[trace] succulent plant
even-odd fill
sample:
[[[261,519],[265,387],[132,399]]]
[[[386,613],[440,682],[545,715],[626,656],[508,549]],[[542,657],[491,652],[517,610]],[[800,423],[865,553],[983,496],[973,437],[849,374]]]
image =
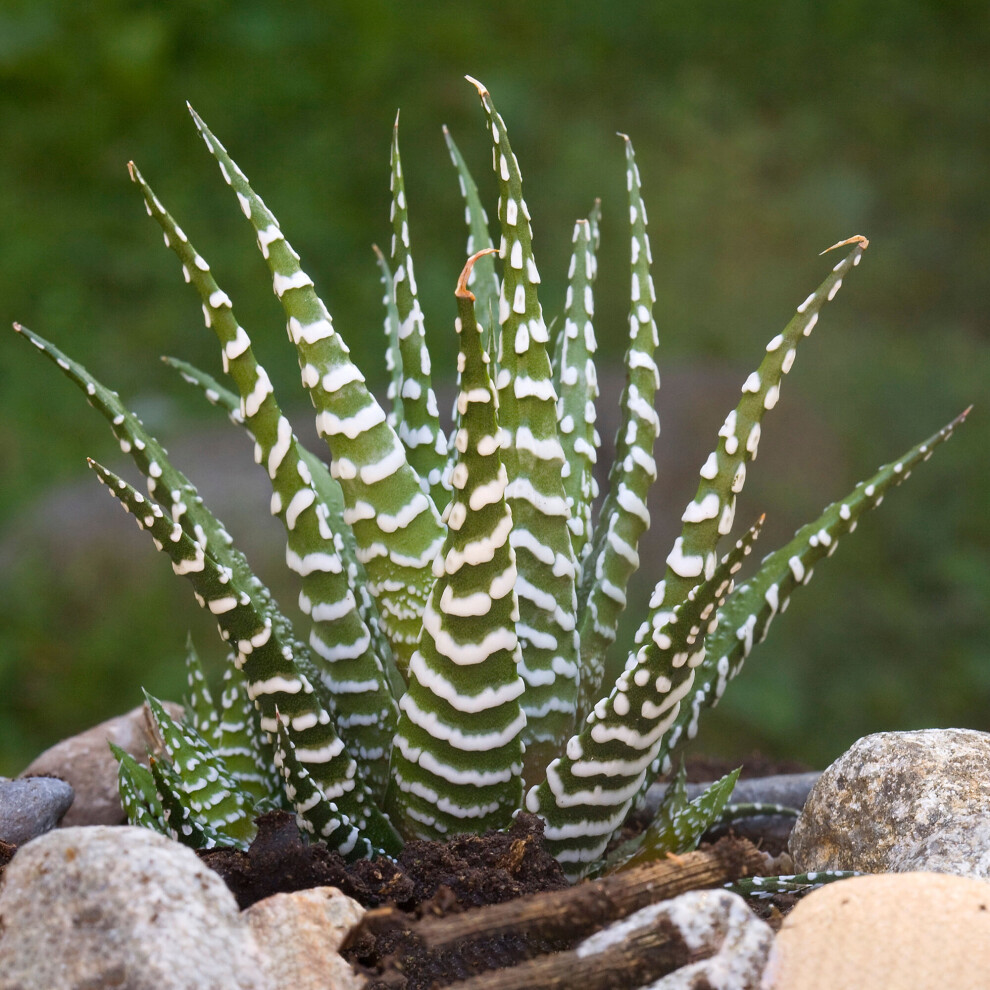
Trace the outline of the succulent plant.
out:
[[[249,843],[260,809],[293,808],[301,828],[349,857],[396,853],[404,840],[504,827],[521,807],[542,817],[549,846],[572,878],[591,872],[628,813],[689,737],[817,562],[951,433],[965,414],[879,471],[801,530],[738,587],[734,581],[759,532],[759,520],[723,555],[717,545],[732,532],[736,497],[796,352],[869,244],[858,235],[833,246],[846,252],[778,334],[723,424],[624,668],[612,685],[603,675],[649,516],[646,493],[657,472],[652,449],[658,433],[655,301],[646,215],[632,143],[624,136],[632,283],[620,426],[604,499],[598,509],[594,290],[599,208],[575,225],[567,296],[554,342],[543,315],[528,209],[505,125],[485,87],[473,80],[481,98],[498,187],[499,248],[493,249],[484,208],[464,159],[446,133],[466,207],[469,255],[456,287],[459,392],[452,434],[441,427],[410,247],[410,227],[396,127],[391,156],[393,242],[388,259],[379,251],[386,306],[386,358],[391,377],[388,410],[375,399],[275,217],[195,111],[192,118],[258,239],[330,457],[329,465],[301,445],[215,275],[132,163],[129,172],[200,300],[235,391],[182,361],[169,361],[254,437],[256,460],[272,481],[271,511],[285,524],[287,564],[300,578],[300,606],[311,622],[304,642],[187,480],[119,397],[51,344],[23,327],[16,327],[83,389],[147,479],[148,497],[91,460],[95,472],[216,618],[229,657],[222,695],[215,705],[192,646],[188,649],[189,694],[181,723],[149,697],[168,752],[148,770],[119,751],[121,793],[130,819],[198,847]],[[690,806],[673,792],[649,841],[657,848],[688,847],[729,799],[731,780]]]

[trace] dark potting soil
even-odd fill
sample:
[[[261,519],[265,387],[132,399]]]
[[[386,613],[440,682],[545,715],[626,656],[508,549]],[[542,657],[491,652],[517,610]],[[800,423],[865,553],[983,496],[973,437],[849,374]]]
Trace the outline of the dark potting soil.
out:
[[[349,863],[322,843],[306,844],[298,831],[293,814],[275,810],[258,818],[258,833],[247,852],[226,849],[199,851],[200,859],[223,878],[243,909],[271,894],[332,885],[368,908],[390,905],[420,917],[427,913],[437,914],[505,901],[528,893],[559,889],[568,885],[556,860],[545,850],[542,840],[542,822],[533,815],[520,814],[507,832],[491,832],[483,836],[460,835],[445,843],[418,840],[407,843],[395,862],[383,857]]]
[[[510,900],[521,895],[568,887],[558,862],[543,848],[543,823],[536,816],[521,813],[507,832],[491,832],[483,836],[461,835],[447,842],[409,841],[395,862],[384,858],[348,863],[321,843],[305,845],[289,812],[271,812],[258,819],[258,834],[248,851],[212,850],[198,853],[203,862],[221,875],[243,908],[274,893],[327,885],[336,887],[368,908],[391,907],[377,925],[364,926],[342,954],[369,978],[368,990],[403,987],[411,990],[441,985],[566,946],[551,940],[511,936],[489,939],[455,950],[427,951],[419,938],[408,930],[408,923],[427,916],[438,916]]]

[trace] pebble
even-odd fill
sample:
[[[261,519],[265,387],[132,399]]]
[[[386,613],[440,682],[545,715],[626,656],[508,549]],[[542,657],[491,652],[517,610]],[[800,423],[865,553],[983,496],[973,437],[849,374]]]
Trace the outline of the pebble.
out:
[[[990,879],[990,733],[959,729],[931,729],[918,731],[879,733],[862,738],[821,774],[790,836],[789,850],[798,871],[851,870],[871,873],[929,871]]]
[[[241,916],[235,899],[218,875],[202,864],[193,851],[149,830],[129,827],[96,826],[53,830],[19,848],[6,870],[0,893],[0,990],[74,990],[125,987],[129,990],[213,990],[230,987],[240,990],[273,990],[278,984],[270,979],[248,923]]]
[[[358,990],[365,982],[337,952],[347,934],[366,912],[362,906],[336,888],[325,886],[289,893],[279,893],[258,902],[246,909],[243,914],[262,953],[264,967],[269,974],[273,985],[291,987],[295,990]]]
[[[806,896],[784,919],[764,975],[764,990],[983,990],[990,984],[990,887],[986,881],[937,873],[900,873],[847,879],[830,884]]]
[[[69,784],[61,780],[49,777],[30,777],[16,780],[0,779],[0,841],[17,846],[55,828],[73,802],[74,790]]]
[[[61,741],[39,755],[19,776],[24,777],[48,776],[60,778],[70,784],[75,792],[75,799],[62,821],[62,826],[103,825],[121,824],[126,820],[119,799],[117,780],[117,763],[107,744],[109,739],[146,765],[149,751],[156,754],[162,749],[145,704],[125,714],[105,721],[81,733]],[[174,717],[182,716],[182,707],[166,701],[165,706]]]

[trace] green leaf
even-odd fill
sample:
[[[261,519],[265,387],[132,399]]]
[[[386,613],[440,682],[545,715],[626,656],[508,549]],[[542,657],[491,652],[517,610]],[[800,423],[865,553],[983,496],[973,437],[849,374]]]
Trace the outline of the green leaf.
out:
[[[856,871],[837,871],[827,870],[771,877],[747,877],[725,885],[725,889],[744,897],[759,899],[766,899],[779,894],[792,894],[802,896],[829,883],[867,874]]]
[[[344,541],[331,530],[329,509],[322,501],[293,430],[274,395],[269,375],[256,359],[250,337],[235,316],[229,297],[217,284],[208,265],[162,205],[132,162],[129,168],[132,179],[140,187],[149,213],[161,225],[167,245],[174,251],[200,297],[206,324],[218,337],[225,371],[231,376],[240,394],[240,414],[244,425],[255,441],[255,460],[265,468],[273,490],[271,509],[284,527],[287,541],[286,562],[301,580],[300,607],[312,620],[309,642],[315,666],[333,702],[337,728],[359,762],[361,770],[378,795],[385,791],[390,743],[397,713],[382,661],[372,650],[372,637],[364,621],[338,549]]]
[[[317,410],[317,432],[328,442],[333,458],[331,469],[345,493],[345,520],[351,527],[399,667],[403,672],[417,642],[423,607],[432,582],[430,565],[442,543],[443,534],[437,510],[420,485],[420,478],[408,463],[403,448],[378,403],[365,386],[364,377],[349,358],[349,350],[334,329],[330,315],[271,212],[249,186],[247,179],[195,112],[190,109],[199,131],[257,234],[259,246],[273,276],[273,288],[286,314],[289,337],[297,349],[303,382]]]
[[[639,643],[651,632],[662,627],[671,608],[681,601],[702,575],[710,573],[715,566],[717,541],[732,530],[736,498],[745,483],[746,465],[755,458],[761,434],[761,424],[765,413],[777,404],[782,380],[792,367],[799,343],[810,334],[824,305],[836,295],[846,274],[859,263],[869,241],[861,236],[855,236],[834,246],[854,245],[850,253],[838,262],[823,283],[801,303],[785,329],[768,343],[765,356],[759,367],[743,384],[741,400],[720,428],[718,444],[701,468],[699,486],[694,499],[684,510],[682,531],[668,557],[665,577],[656,587],[650,603],[650,619],[636,634]]]
[[[480,198],[477,186],[461,153],[449,132],[448,128],[444,125],[443,132],[451,159],[457,171],[460,190],[465,204],[465,221],[469,231],[465,256],[471,257],[493,246],[489,226],[489,220]],[[493,257],[486,255],[478,257],[471,271],[468,286],[476,297],[475,307],[476,317],[484,329],[484,335],[488,338],[486,350],[493,359],[498,343],[499,324],[496,318],[500,288]]]
[[[236,649],[236,662],[245,675],[250,695],[260,711],[262,730],[275,737],[279,711],[284,718],[299,757],[326,798],[338,802],[343,812],[379,847],[397,851],[399,843],[387,821],[375,806],[365,781],[358,776],[356,764],[347,753],[311,683],[296,663],[290,643],[283,640],[268,618],[263,616],[229,570],[217,564],[207,549],[190,539],[178,526],[170,522],[161,509],[101,465],[89,461],[98,477],[172,561],[173,570],[191,582],[198,601],[217,618],[222,638]]]
[[[184,726],[173,719],[158,699],[145,692],[145,699],[173,765],[169,781],[193,819],[208,832],[226,837],[241,848],[246,848],[256,831],[253,821],[253,801],[248,793],[242,790],[213,746],[191,726]]]
[[[619,620],[624,609],[629,579],[639,566],[638,545],[651,520],[646,505],[649,488],[658,476],[653,448],[661,426],[653,403],[661,381],[654,355],[659,342],[653,311],[655,293],[650,268],[652,260],[639,175],[631,142],[624,134],[631,242],[631,295],[629,319],[629,342],[625,356],[626,382],[620,401],[621,418],[615,444],[616,452],[609,476],[609,489],[601,510],[592,545],[583,567],[579,600],[584,603],[580,616],[579,633],[581,648],[582,686],[579,698],[579,715],[583,715],[596,700],[603,675],[606,651],[615,639]]]
[[[636,797],[652,780],[651,772],[665,735],[676,720],[680,703],[692,690],[696,667],[704,657],[704,637],[714,625],[717,610],[731,589],[733,577],[750,551],[762,524],[762,519],[735,546],[709,578],[696,587],[676,610],[664,629],[630,656],[611,693],[596,704],[581,732],[569,740],[562,755],[548,766],[546,779],[527,793],[526,809],[545,820],[545,843],[572,880],[592,870],[614,833],[621,827]]]
[[[398,141],[398,117],[397,113],[391,148],[392,234],[391,267],[393,275],[393,295],[398,323],[398,341],[401,358],[401,380],[402,416],[396,431],[406,450],[409,463],[419,476],[425,493],[429,495],[440,511],[449,501],[449,491],[443,485],[447,454],[446,440],[440,428],[438,407],[431,380],[431,360],[426,344],[423,313],[420,306],[410,246],[408,209]]]
[[[391,407],[388,413],[388,423],[396,432],[403,419],[402,387],[403,373],[402,355],[399,344],[399,333],[400,323],[395,298],[395,290],[393,274],[386,258],[377,245],[372,245],[381,274],[383,290],[383,300],[386,310],[384,325],[386,341],[385,361],[390,377],[387,394]]]
[[[737,769],[712,784],[700,795],[682,806],[663,809],[663,818],[659,817],[648,830],[642,853],[633,858],[629,865],[666,852],[681,853],[696,849],[703,835],[720,817],[734,789],[741,769]]]
[[[201,736],[215,746],[219,736],[219,722],[217,712],[190,632],[187,636],[185,663],[188,693],[183,699],[185,714],[185,722]]]
[[[164,835],[168,834],[163,810],[151,771],[123,749],[108,740],[108,744],[118,763],[118,789],[122,805],[130,825],[140,827],[145,827]]]
[[[894,461],[882,466],[873,476],[858,484],[848,496],[826,508],[816,520],[800,528],[788,544],[763,559],[757,573],[734,590],[720,611],[717,628],[706,638],[706,658],[698,672],[695,689],[681,711],[660,755],[664,767],[669,765],[670,754],[696,735],[701,711],[717,703],[730,680],[737,675],[754,645],[764,639],[774,618],[786,608],[794,591],[810,582],[815,564],[835,552],[840,538],[854,530],[860,517],[869,510],[880,505],[886,493],[906,480],[916,466],[930,457],[936,447],[948,439],[969,413],[968,409],[953,421]]]
[[[525,733],[527,779],[536,779],[573,727],[579,679],[575,581],[576,567],[568,526],[569,512],[562,477],[564,454],[557,433],[556,401],[547,349],[548,334],[538,297],[539,276],[532,250],[532,233],[518,163],[510,147],[507,131],[484,85],[468,77],[478,90],[493,140],[493,162],[498,182],[502,242],[499,254],[504,263],[499,310],[500,333],[497,381],[499,425],[503,433],[502,454],[509,482],[506,495],[512,516],[511,544],[516,556],[519,617],[516,627],[522,650],[521,676],[527,685],[522,704],[528,718]]]
[[[552,367],[554,388],[556,392],[559,436],[565,457],[563,473],[565,494],[570,510],[569,526],[573,551],[581,568],[590,548],[592,504],[599,494],[594,472],[600,438],[596,428],[596,403],[599,393],[594,355],[597,349],[593,322],[594,304],[592,288],[597,270],[597,262],[589,221],[580,219],[575,226],[563,326],[557,336]]]
[[[15,323],[14,329],[61,369],[64,374],[86,394],[89,402],[107,420],[124,453],[129,454],[140,472],[146,477],[149,494],[168,504],[170,517],[193,540],[203,546],[208,544],[218,565],[229,568],[261,614],[284,635],[291,627],[273,599],[269,591],[252,572],[244,556],[233,545],[232,539],[224,526],[208,509],[190,481],[172,465],[163,447],[145,428],[138,417],[124,407],[117,393],[106,388],[81,365],[70,358],[54,345],[25,327]]]
[[[332,477],[328,468],[316,454],[301,446],[297,448],[299,456],[305,464],[321,503],[327,511],[328,523],[335,537],[340,536],[342,543],[335,546],[345,565],[350,585],[356,596],[359,610],[372,638],[372,649],[376,657],[385,658],[386,671],[394,698],[405,690],[405,684],[395,665],[390,645],[381,627],[381,621],[374,599],[370,593],[365,569],[358,559],[356,542],[350,527],[343,521],[344,499],[339,483]],[[179,371],[184,380],[202,390],[208,401],[225,409],[231,421],[240,426],[246,426],[240,411],[238,397],[220,384],[209,374],[180,359],[166,356],[165,363]],[[328,696],[327,704],[333,703]]]
[[[215,751],[223,761],[237,785],[252,797],[256,807],[258,802],[277,800],[281,790],[274,764],[274,750],[268,738],[261,730],[258,713],[249,695],[243,675],[237,667],[234,656],[229,656],[224,672],[220,703],[218,712],[219,722]]]
[[[242,850],[246,849],[246,843],[229,837],[199,818],[188,804],[178,775],[169,767],[153,756],[150,760],[150,768],[155,784],[157,797],[163,810],[166,832],[174,840],[195,849],[232,848]]]
[[[339,852],[349,860],[364,858],[397,850],[380,848],[370,841],[333,800],[327,798],[323,789],[314,780],[306,764],[302,761],[287,729],[288,723],[276,712],[277,734],[274,762],[284,777],[286,794],[296,812],[297,825],[301,830],[326,843],[328,847]]]
[[[409,667],[409,690],[403,698],[393,754],[389,810],[403,833],[431,839],[507,826],[522,797],[522,731],[527,719],[518,702],[525,687],[517,671],[521,659],[514,623],[518,610],[515,561],[508,539],[513,523],[504,496],[508,478],[499,455],[496,397],[488,373],[468,279],[474,258],[466,263],[456,289],[460,343],[461,384],[452,499],[443,515],[449,531],[434,570],[437,578],[424,614],[422,637]]]

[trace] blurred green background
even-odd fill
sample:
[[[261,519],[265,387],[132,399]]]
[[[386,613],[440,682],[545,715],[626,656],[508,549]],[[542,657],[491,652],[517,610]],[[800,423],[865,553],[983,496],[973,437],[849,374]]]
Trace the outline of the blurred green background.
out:
[[[252,237],[182,107],[188,99],[223,140],[283,223],[371,382],[383,382],[380,290],[370,244],[388,242],[388,143],[396,107],[402,107],[402,147],[417,269],[438,378],[449,374],[454,281],[463,259],[462,209],[439,127],[448,124],[491,202],[488,143],[468,72],[485,81],[505,118],[525,177],[548,318],[560,309],[572,224],[601,195],[605,211],[598,308],[602,354],[618,361],[624,344],[628,261],[620,130],[632,135],[644,183],[654,249],[663,376],[688,396],[670,422],[661,388],[662,464],[678,479],[657,531],[670,535],[720,421],[765,344],[831,266],[817,251],[856,232],[873,244],[803,350],[763,434],[784,439],[754,466],[739,520],[769,512],[768,550],[862,477],[976,402],[968,425],[849,539],[795,602],[703,728],[705,749],[731,755],[758,749],[823,765],[861,734],[880,729],[952,724],[990,730],[988,423],[990,243],[989,7],[960,0],[792,0],[731,4],[694,0],[447,3],[78,0],[6,0],[0,7],[0,314],[50,337],[123,395],[176,452],[221,465],[225,422],[156,360],[168,352],[215,370],[214,341],[124,171],[132,157],[215,269],[283,394],[296,387],[298,371]],[[46,744],[139,702],[139,687],[178,698],[186,628],[208,654],[217,640],[187,591],[114,505],[104,505],[82,457],[121,460],[103,423],[49,364],[9,330],[0,335],[0,773],[15,772]],[[279,543],[262,496],[248,495],[239,477],[214,484],[245,542]],[[632,606],[643,605],[666,549],[649,555]],[[261,574],[289,601],[276,563]],[[249,444],[232,434],[238,457],[249,463]],[[698,444],[669,434],[678,423]]]

